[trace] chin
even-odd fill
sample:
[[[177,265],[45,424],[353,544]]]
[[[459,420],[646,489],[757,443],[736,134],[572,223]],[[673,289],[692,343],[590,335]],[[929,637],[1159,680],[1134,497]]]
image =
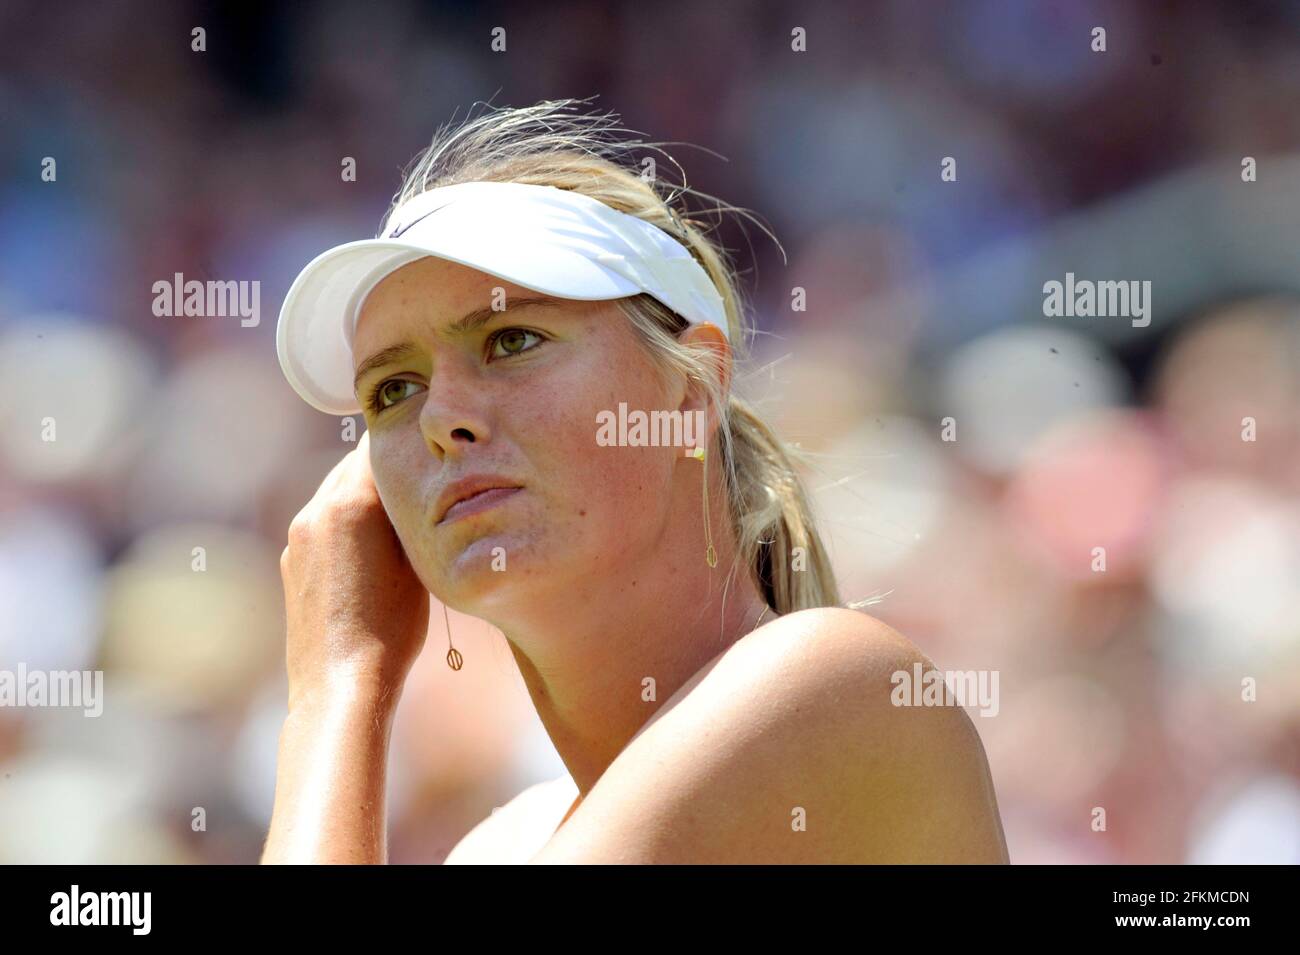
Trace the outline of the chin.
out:
[[[466,545],[456,544],[457,550],[450,562],[441,568],[438,577],[442,582],[439,590],[446,594],[449,605],[462,612],[478,616],[521,599],[522,592],[541,584],[554,585],[554,563],[544,559],[536,530],[524,535],[504,528],[484,529]],[[549,565],[547,572],[540,569]]]

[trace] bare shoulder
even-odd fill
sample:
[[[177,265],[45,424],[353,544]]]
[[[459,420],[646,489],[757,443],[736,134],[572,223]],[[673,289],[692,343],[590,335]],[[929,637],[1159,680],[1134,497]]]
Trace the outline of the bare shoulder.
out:
[[[927,666],[933,665],[916,645],[884,622],[864,612],[840,607],[824,607],[793,612],[774,619],[736,643],[729,652],[737,663],[759,666],[783,666],[802,661],[811,681],[818,683],[848,678],[857,681],[865,675],[877,675],[886,670],[891,673],[901,664],[920,662]]]
[[[895,674],[934,665],[911,641],[872,615],[844,608],[818,608],[786,614],[755,630],[716,658],[667,701],[613,763],[569,821],[534,861],[717,862],[1006,862],[1006,849],[989,770],[980,737],[964,710],[956,706],[914,707],[894,705]]]
[[[496,808],[465,835],[452,849],[442,864],[511,864],[527,862],[545,843],[576,795],[578,790],[568,774],[527,787],[501,807]]]

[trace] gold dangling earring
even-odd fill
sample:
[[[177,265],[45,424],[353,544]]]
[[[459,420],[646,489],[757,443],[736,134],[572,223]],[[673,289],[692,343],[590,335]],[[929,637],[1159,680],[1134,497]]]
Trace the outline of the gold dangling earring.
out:
[[[449,650],[446,657],[449,667],[455,671],[459,671],[463,665],[463,657],[461,653],[452,646],[448,613],[446,603],[443,604],[445,622],[449,645]]]
[[[711,524],[709,516],[708,471],[706,449],[702,446],[697,446],[690,455],[704,464],[702,480],[703,492],[703,514],[706,532],[706,561],[711,568],[716,567],[717,559],[711,535]]]

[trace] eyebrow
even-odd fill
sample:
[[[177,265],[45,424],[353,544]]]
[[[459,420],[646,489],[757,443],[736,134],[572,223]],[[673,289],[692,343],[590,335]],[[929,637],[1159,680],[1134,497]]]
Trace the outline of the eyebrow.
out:
[[[477,330],[493,318],[514,310],[530,306],[556,306],[561,304],[553,298],[543,297],[523,297],[507,301],[506,308],[494,309],[489,306],[473,311],[450,323],[443,332],[446,336],[462,336]],[[410,357],[415,351],[415,346],[407,341],[383,349],[367,358],[359,365],[354,378],[354,393],[358,388],[362,378],[379,367]]]

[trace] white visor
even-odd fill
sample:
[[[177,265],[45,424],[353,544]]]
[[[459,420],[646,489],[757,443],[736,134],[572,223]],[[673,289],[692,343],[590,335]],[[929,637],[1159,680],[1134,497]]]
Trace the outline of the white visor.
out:
[[[647,293],[692,324],[709,322],[728,334],[724,302],[703,268],[681,243],[656,226],[585,195],[549,186],[507,182],[471,182],[432,189],[415,196],[392,212],[380,237],[343,244],[320,254],[298,274],[283,302],[277,329],[277,350],[282,370],[295,391],[314,408],[337,416],[361,411],[353,390],[352,339],[362,304],[372,288],[395,270],[426,255],[453,261],[549,296],[580,300],[607,300]]]

